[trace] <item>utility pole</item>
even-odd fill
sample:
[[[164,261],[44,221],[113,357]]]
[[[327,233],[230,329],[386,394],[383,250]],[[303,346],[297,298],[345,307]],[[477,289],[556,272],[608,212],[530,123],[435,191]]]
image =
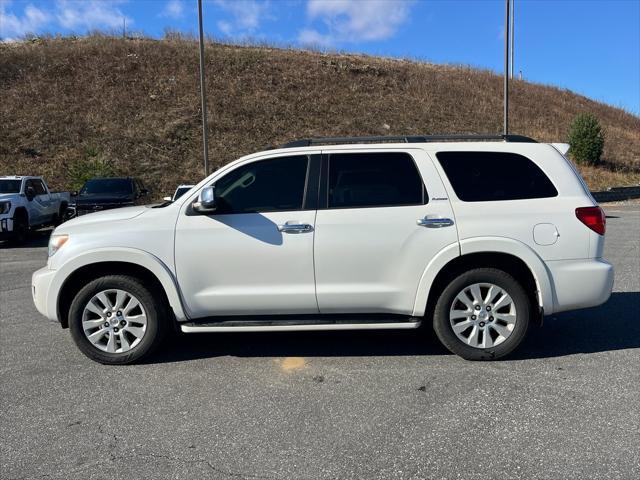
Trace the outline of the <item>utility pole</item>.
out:
[[[509,71],[509,51],[510,19],[510,0],[505,0],[506,9],[505,14],[505,56],[504,60],[505,64],[504,69],[504,115],[503,134],[508,136],[508,93]]]
[[[511,14],[510,18],[511,22],[510,29],[510,49],[511,53],[510,60],[510,78],[513,79],[514,77],[514,57],[515,47],[514,49],[515,43],[515,0],[511,0]]]
[[[200,67],[200,83],[201,99],[202,121],[203,145],[204,171],[205,178],[208,175],[208,145],[207,122],[207,114],[206,91],[205,83],[204,44],[202,8],[202,0],[198,0],[199,37]]]

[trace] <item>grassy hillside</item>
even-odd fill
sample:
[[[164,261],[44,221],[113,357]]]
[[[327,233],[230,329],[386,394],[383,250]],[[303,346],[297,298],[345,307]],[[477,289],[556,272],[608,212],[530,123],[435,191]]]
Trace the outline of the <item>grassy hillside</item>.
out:
[[[176,38],[161,40],[125,39],[96,36],[80,39],[48,39],[19,44],[0,44],[0,173],[44,174],[55,188],[71,188],[70,179],[86,161],[101,163],[116,173],[140,176],[159,197],[180,183],[197,181],[202,176],[197,44],[190,40]],[[210,156],[215,167],[245,154],[296,138],[333,135],[470,133],[498,133],[501,128],[502,79],[489,71],[353,55],[325,54],[302,51],[209,44],[207,48],[207,84],[210,114]],[[565,141],[571,119],[579,112],[588,111],[597,115],[606,130],[605,167],[581,169],[593,189],[640,182],[640,118],[565,90],[524,82],[512,83],[511,130],[544,141]]]

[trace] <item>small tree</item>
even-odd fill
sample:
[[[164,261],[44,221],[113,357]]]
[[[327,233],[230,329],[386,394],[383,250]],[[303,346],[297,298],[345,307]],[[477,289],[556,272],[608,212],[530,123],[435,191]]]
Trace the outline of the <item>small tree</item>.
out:
[[[576,116],[571,125],[569,135],[570,155],[577,163],[591,165],[596,165],[600,160],[603,151],[604,143],[604,133],[596,116],[589,113],[581,113]]]
[[[112,163],[103,157],[96,148],[85,148],[84,156],[72,162],[67,168],[66,175],[73,190],[79,190],[83,185],[86,180],[95,177],[107,177],[115,175],[115,169]]]

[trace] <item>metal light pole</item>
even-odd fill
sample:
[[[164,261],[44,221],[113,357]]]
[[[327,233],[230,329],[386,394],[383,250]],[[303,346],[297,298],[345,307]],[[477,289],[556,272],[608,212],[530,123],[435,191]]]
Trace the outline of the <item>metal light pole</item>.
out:
[[[515,42],[515,0],[511,0],[511,13],[510,36],[510,78],[513,79],[514,77],[514,56],[515,48],[514,50]]]
[[[203,143],[204,171],[205,177],[208,176],[208,149],[207,116],[206,89],[205,83],[204,46],[203,24],[202,9],[202,0],[198,0],[199,39],[199,43],[200,85],[201,99],[202,121]]]
[[[510,0],[505,0],[506,9],[505,26],[505,55],[504,62],[505,60],[504,75],[504,115],[503,134],[508,136],[508,93],[509,71],[509,50],[510,18]]]

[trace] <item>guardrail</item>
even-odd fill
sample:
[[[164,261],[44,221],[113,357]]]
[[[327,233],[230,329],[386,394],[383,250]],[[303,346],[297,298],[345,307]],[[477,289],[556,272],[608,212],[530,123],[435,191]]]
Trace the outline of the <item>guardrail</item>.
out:
[[[625,187],[612,187],[605,191],[590,192],[598,203],[604,202],[621,201],[638,198],[640,198],[640,185],[635,186]]]

